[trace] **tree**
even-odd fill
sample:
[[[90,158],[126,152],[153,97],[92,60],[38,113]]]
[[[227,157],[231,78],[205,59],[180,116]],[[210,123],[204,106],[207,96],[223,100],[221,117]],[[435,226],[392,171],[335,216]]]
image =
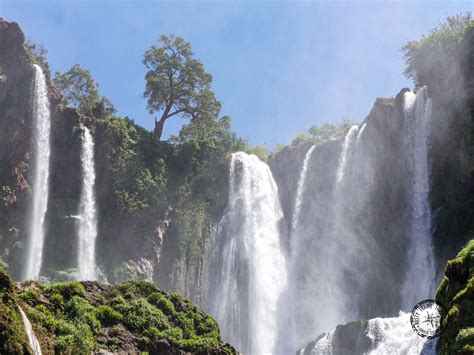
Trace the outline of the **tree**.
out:
[[[417,88],[427,84],[430,88],[441,87],[443,91],[454,89],[460,90],[459,86],[462,85],[462,64],[465,57],[463,42],[463,37],[467,28],[474,25],[471,14],[468,12],[449,17],[437,27],[431,30],[428,35],[423,35],[420,40],[408,42],[403,48],[407,65],[404,74],[409,78],[413,80]]]
[[[165,121],[174,116],[180,116],[196,120],[216,119],[220,111],[220,105],[211,89],[212,76],[206,72],[202,63],[198,60],[194,59],[190,44],[180,37],[161,35],[158,46],[153,46],[145,52],[143,62],[148,70],[145,77],[146,85],[144,95],[148,100],[147,108],[151,114],[158,112],[161,114],[159,121],[155,116],[155,127],[154,132],[157,137],[161,138]]]
[[[83,115],[96,118],[107,111],[111,113],[116,112],[112,104],[109,99],[105,97],[101,97],[98,89],[98,85],[93,78],[89,70],[82,68],[79,64],[75,64],[71,69],[64,73],[56,72],[53,81],[63,93],[63,100],[66,105],[69,105],[75,108]]]

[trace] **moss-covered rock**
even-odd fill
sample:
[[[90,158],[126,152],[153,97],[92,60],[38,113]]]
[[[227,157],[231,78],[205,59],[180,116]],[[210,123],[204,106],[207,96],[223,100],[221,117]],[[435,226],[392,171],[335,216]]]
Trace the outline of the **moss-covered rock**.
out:
[[[474,238],[457,254],[456,258],[448,261],[445,270],[445,275],[438,288],[436,294],[436,299],[441,303],[447,307],[448,313],[443,322],[445,330],[441,338],[440,354],[466,354],[474,352]]]
[[[168,294],[150,282],[142,281],[128,282],[115,286],[105,285],[95,282],[63,282],[50,284],[28,281],[15,286],[4,272],[0,270],[0,354],[27,354],[31,353],[18,305],[23,308],[30,321],[44,353],[51,354],[85,354],[100,350],[115,352],[179,353],[184,351],[190,353],[225,353],[232,354],[236,351],[221,340],[218,325],[214,319],[196,308],[189,300],[177,294]]]
[[[31,353],[27,338],[22,321],[21,315],[15,300],[14,286],[11,280],[4,272],[0,271],[0,354],[27,354]]]

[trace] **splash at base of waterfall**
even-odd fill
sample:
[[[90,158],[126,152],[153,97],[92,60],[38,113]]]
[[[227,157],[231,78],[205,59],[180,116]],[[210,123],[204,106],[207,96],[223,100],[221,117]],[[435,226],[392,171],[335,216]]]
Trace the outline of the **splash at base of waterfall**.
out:
[[[29,341],[29,343],[34,355],[42,355],[41,348],[39,342],[34,333],[33,329],[29,320],[25,313],[21,307],[19,307],[19,308],[25,328],[25,333],[26,331]]]
[[[429,339],[421,337],[414,331],[411,325],[409,313],[400,312],[399,317],[387,318],[375,318],[368,321],[355,322],[340,326],[330,331],[327,335],[323,335],[317,342],[308,344],[308,346],[298,351],[298,354],[302,355],[315,354],[313,355],[339,354],[348,352],[354,355],[364,354],[373,355],[432,355],[436,354],[436,349],[437,339]],[[351,350],[346,348],[349,343],[351,346]],[[360,327],[363,323],[366,327]]]

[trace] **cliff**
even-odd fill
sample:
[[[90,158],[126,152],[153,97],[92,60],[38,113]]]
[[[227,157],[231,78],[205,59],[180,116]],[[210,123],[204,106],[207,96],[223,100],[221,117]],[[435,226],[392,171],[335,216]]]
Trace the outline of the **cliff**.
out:
[[[88,126],[95,139],[96,185],[99,220],[97,249],[102,278],[112,282],[136,279],[154,280],[167,289],[177,290],[197,300],[201,297],[201,278],[205,241],[212,236],[227,202],[227,155],[214,147],[213,142],[189,142],[174,144],[158,141],[154,135],[135,124],[133,120],[108,113],[100,112],[93,118],[80,116],[77,111],[62,104],[60,91],[49,81],[51,121],[50,193],[45,224],[46,230],[42,275],[49,281],[73,280],[76,271],[77,239],[76,234],[78,209],[82,183],[82,175],[80,159],[82,127]],[[16,279],[21,278],[28,236],[28,208],[32,197],[31,188],[32,120],[31,103],[32,63],[38,63],[50,77],[45,60],[26,49],[25,38],[17,23],[0,20],[0,146],[0,239],[1,261]]]

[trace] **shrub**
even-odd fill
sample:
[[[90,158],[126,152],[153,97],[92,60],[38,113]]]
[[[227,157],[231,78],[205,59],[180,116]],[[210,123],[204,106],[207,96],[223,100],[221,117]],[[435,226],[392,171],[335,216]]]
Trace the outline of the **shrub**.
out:
[[[49,284],[44,287],[44,292],[53,294],[57,293],[61,295],[65,298],[68,299],[76,295],[83,296],[85,292],[84,286],[80,282],[74,281],[69,281],[65,282],[61,282]]]
[[[34,306],[39,296],[38,292],[35,290],[29,289],[23,290],[25,291],[20,292],[18,296],[25,302],[32,306]]]
[[[141,333],[145,332],[148,328],[154,327],[159,330],[162,330],[168,328],[167,320],[163,312],[152,305],[144,298],[140,298],[133,301],[126,307],[124,317],[124,324],[131,329],[137,331]]]
[[[162,294],[158,292],[153,292],[147,299],[151,304],[159,308],[162,312],[168,316],[174,316],[176,311],[175,310],[173,303],[166,297]]]
[[[109,306],[102,305],[96,308],[96,316],[97,318],[103,325],[110,326],[114,325],[122,321],[123,317],[123,315]]]

